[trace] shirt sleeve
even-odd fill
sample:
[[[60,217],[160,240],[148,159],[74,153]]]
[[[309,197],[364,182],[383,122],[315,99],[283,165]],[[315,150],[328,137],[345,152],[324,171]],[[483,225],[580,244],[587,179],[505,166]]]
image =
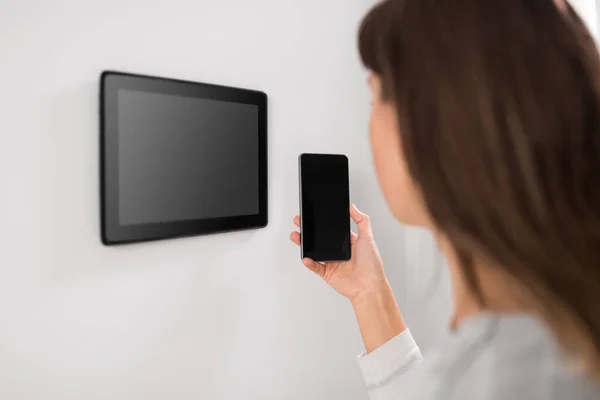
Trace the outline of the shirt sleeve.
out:
[[[407,329],[369,354],[361,354],[358,358],[359,365],[371,399],[388,398],[397,398],[396,386],[394,382],[398,380],[403,374],[417,365],[423,360],[421,352],[409,330]],[[396,392],[396,396],[392,393],[385,393],[392,390]]]

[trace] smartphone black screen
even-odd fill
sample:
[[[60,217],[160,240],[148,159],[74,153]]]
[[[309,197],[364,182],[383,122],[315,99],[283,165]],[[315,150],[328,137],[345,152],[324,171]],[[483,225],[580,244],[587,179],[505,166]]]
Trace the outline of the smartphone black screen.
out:
[[[342,261],[349,260],[351,256],[350,229],[348,159],[345,155],[301,154],[300,159],[301,220],[301,240],[302,258],[308,257],[316,261]]]

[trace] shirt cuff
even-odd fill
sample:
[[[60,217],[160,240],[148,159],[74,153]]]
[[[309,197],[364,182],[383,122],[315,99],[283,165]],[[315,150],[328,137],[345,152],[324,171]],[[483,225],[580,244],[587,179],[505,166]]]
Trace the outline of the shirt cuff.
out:
[[[416,363],[422,361],[422,356],[418,347],[408,328],[407,329],[375,350],[368,354],[362,353],[358,358],[359,365],[366,383],[368,387],[380,385],[394,376],[402,373],[409,369]]]

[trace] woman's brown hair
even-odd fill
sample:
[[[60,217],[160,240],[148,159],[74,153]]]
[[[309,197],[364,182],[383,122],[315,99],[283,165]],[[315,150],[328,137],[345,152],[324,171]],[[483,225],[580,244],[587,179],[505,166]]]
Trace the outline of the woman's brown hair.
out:
[[[471,289],[483,303],[472,259],[482,258],[518,284],[536,310],[548,323],[568,354],[583,362],[596,377],[600,377],[600,59],[594,42],[581,20],[570,7],[565,14],[551,0],[388,0],[378,3],[365,18],[360,30],[359,47],[364,65],[381,78],[383,99],[394,104],[397,111],[402,147],[410,174],[421,192],[429,212],[438,229],[449,239],[461,260],[461,268]]]

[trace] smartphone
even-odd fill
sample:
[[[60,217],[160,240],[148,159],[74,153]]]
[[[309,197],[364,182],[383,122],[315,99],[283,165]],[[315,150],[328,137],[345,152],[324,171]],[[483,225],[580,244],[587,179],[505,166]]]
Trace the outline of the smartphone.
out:
[[[350,207],[349,184],[348,159],[345,155],[329,154],[300,154],[299,159],[301,241],[301,257],[312,259],[319,262],[346,261],[351,258],[350,223]]]

